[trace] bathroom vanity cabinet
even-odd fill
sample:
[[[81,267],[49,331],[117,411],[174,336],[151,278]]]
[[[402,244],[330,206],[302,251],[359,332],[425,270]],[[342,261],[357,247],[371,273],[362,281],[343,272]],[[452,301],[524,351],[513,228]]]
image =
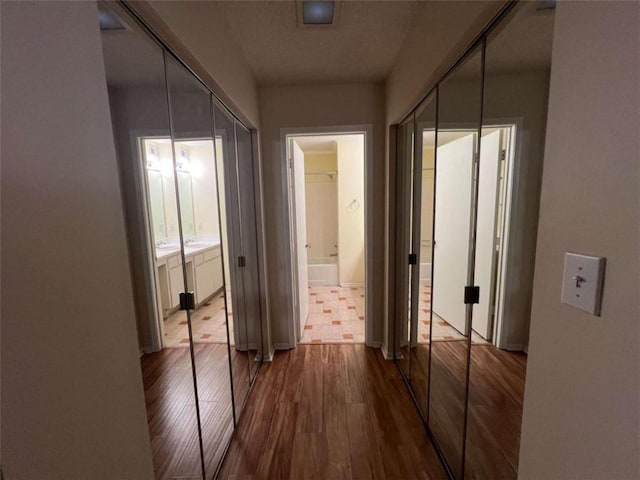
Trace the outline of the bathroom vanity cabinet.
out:
[[[196,308],[209,299],[223,287],[223,276],[220,243],[212,243],[204,246],[185,246],[185,258],[187,290],[195,293]],[[158,279],[159,293],[162,309],[163,317],[167,317],[177,309],[179,304],[179,294],[184,292],[184,277],[181,254],[179,249],[156,249],[156,275]]]

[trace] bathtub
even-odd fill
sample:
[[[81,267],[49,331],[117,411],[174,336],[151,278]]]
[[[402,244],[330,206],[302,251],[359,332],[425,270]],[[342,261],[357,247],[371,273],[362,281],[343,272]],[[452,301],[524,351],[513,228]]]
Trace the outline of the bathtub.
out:
[[[338,258],[337,257],[328,257],[308,258],[308,282],[310,286],[331,286],[338,285]]]

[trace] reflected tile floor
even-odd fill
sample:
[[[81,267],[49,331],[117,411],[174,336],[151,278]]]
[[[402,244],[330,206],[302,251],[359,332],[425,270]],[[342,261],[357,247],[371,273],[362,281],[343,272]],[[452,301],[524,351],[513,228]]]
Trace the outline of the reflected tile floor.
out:
[[[225,315],[223,292],[220,292],[201,306],[198,310],[192,311],[191,316],[194,343],[227,343],[226,319],[232,320],[231,302],[228,302],[229,313]],[[189,347],[188,330],[186,312],[179,310],[164,320],[164,348]],[[229,335],[233,346],[233,322],[229,320]]]
[[[420,290],[418,324],[418,343],[428,343],[429,339],[431,320],[431,286],[425,283],[421,283]],[[433,318],[433,341],[458,341],[466,338],[453,327],[443,319],[434,313]],[[488,344],[488,342],[474,332],[472,332],[472,343],[477,344]]]
[[[299,344],[340,344],[347,343],[351,344],[364,343],[365,337],[365,300],[364,287],[312,286],[309,290],[309,315]]]

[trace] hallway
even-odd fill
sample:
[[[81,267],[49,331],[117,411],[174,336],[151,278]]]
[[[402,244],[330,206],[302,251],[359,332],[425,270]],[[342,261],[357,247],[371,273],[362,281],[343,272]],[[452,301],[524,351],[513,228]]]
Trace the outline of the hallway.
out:
[[[271,364],[264,364],[231,443],[219,477],[223,479],[237,478],[250,479],[267,478],[316,479],[360,478],[447,478],[394,362],[384,361],[379,351],[360,345],[300,345],[294,350],[278,353]]]

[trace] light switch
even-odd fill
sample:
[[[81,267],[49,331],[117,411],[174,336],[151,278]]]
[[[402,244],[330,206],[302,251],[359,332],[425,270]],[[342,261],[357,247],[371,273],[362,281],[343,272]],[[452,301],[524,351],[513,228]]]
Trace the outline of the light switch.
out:
[[[605,257],[596,257],[571,253],[565,253],[562,295],[562,303],[568,304],[597,316],[600,315],[601,300],[604,275],[605,261]]]

